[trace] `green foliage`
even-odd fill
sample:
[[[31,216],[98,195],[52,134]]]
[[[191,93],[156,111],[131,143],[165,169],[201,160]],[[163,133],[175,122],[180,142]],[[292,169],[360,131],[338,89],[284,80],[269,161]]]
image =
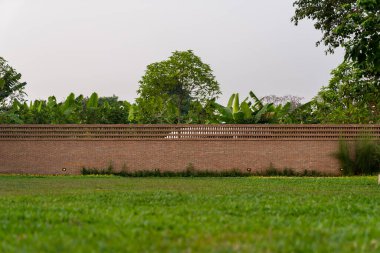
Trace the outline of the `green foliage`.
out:
[[[86,108],[86,123],[90,124],[94,124],[100,121],[101,114],[100,113],[99,102],[99,98],[97,94],[98,93],[93,93],[88,100],[87,99],[85,110]],[[108,103],[107,103],[103,106],[108,107]]]
[[[105,169],[87,168],[82,168],[82,175],[112,175],[124,177],[240,177],[251,176],[252,174],[248,172],[243,172],[237,169],[233,169],[224,171],[200,170],[197,170],[189,164],[185,170],[181,171],[162,171],[158,169],[148,170],[130,171],[126,168],[120,171],[114,171],[109,168]]]
[[[309,119],[315,120],[319,123],[335,123],[339,124],[356,123],[380,123],[380,84],[374,79],[367,78],[363,77],[363,71],[356,68],[351,62],[345,62],[332,71],[332,79],[327,87],[323,87],[316,97],[310,102]]]
[[[376,99],[380,91],[367,80],[357,79],[356,84],[351,76],[347,76],[347,84],[343,75],[350,75],[350,68],[342,72],[336,69],[335,74],[340,76],[332,79],[329,86],[324,88],[313,100],[305,104],[295,103],[292,98],[266,97],[260,99],[252,92],[241,103],[238,93],[232,95],[229,100],[227,106],[216,103],[214,99],[208,101],[204,104],[198,101],[190,102],[189,112],[182,118],[188,124],[284,124],[307,123],[311,124],[324,123],[380,123],[379,110],[380,100]],[[46,100],[36,100],[29,103],[16,101],[10,106],[0,111],[0,123],[17,124],[127,124],[131,123],[154,124],[170,124],[177,123],[178,117],[178,109],[172,102],[171,98],[153,97],[135,104],[131,104],[126,101],[120,101],[116,96],[110,97],[99,97],[95,92],[88,98],[81,95],[77,97],[72,93],[63,101],[59,103],[53,95]],[[369,92],[365,95],[356,95],[355,91],[366,88]]]
[[[193,103],[199,103],[204,106],[210,101],[217,98],[221,94],[218,82],[216,81],[210,66],[202,62],[200,58],[194,54],[191,50],[186,51],[176,51],[166,60],[148,65],[146,72],[140,81],[140,86],[138,90],[139,97],[136,102],[140,111],[140,119],[137,120],[142,123],[150,122],[165,123],[182,123],[189,120],[188,115]],[[168,114],[177,116],[174,121]]]
[[[130,171],[126,165],[123,166],[122,170],[118,171],[114,170],[112,164],[105,169],[89,168],[84,167],[81,171],[82,175],[112,175],[124,177],[235,177],[258,176],[275,176],[298,177],[303,177],[307,176],[311,177],[318,176],[326,176],[328,175],[315,171],[311,170],[305,170],[300,172],[289,168],[280,169],[276,168],[271,164],[268,169],[262,171],[258,170],[252,171],[251,169],[247,169],[246,171],[234,168],[229,170],[220,171],[212,170],[197,170],[192,163],[189,163],[185,170],[177,171],[162,171],[158,169]]]
[[[334,155],[336,159],[338,159],[339,162],[341,167],[342,174],[347,176],[354,175],[354,163],[352,160],[350,149],[348,144],[346,141],[340,140],[339,142],[339,146],[338,153],[337,151]]]
[[[228,102],[227,107],[217,104],[217,109],[220,115],[219,119],[220,119],[221,122],[226,123],[240,123],[247,122],[252,119],[252,112],[248,104],[245,99],[240,105],[239,100],[239,95],[237,92],[236,94],[232,94]]]
[[[18,73],[15,69],[10,66],[4,58],[0,57],[0,107],[3,107],[12,102],[16,100],[22,101],[25,94],[24,91],[24,87],[26,86],[26,82],[22,82],[20,81],[22,77],[20,73]]]
[[[323,33],[322,39],[317,44],[318,46],[321,42],[328,47],[327,52],[333,52],[336,47],[343,47],[346,52],[345,60],[352,60],[356,67],[364,72],[366,77],[380,77],[380,38],[379,34],[380,30],[380,0],[338,0],[334,1],[326,0],[298,0],[293,3],[296,8],[292,21],[297,25],[299,21],[306,18],[314,21],[314,26]]]
[[[116,172],[114,172],[113,164],[111,162],[108,167],[105,169],[87,168],[83,167],[81,171],[82,175],[116,175]]]
[[[117,97],[99,97],[95,92],[88,98],[86,98],[81,95],[77,97],[72,93],[62,102],[58,102],[54,96],[49,97],[47,101],[42,100],[38,100],[30,102],[29,105],[25,102],[14,101],[12,106],[0,113],[0,123],[19,124],[126,124],[130,122],[128,119],[129,115],[130,105],[127,101],[119,101]]]
[[[263,171],[255,173],[253,174],[257,176],[278,177],[321,177],[326,176],[328,175],[312,170],[304,170],[300,172],[294,170],[290,168],[278,169],[276,168],[271,164],[269,168],[264,171]]]
[[[153,96],[148,99],[137,99],[135,104],[131,107],[130,118],[131,122],[145,124],[171,124],[176,122],[178,118],[179,113],[178,109],[174,104],[171,98],[164,96]]]
[[[289,96],[282,97],[268,96],[260,99],[251,91],[248,97],[240,102],[238,93],[232,94],[226,107],[215,102],[220,92],[219,85],[213,76],[211,68],[190,50],[181,52],[177,51],[167,60],[149,65],[140,82],[140,87],[138,91],[140,95],[132,105],[126,101],[119,101],[117,97],[100,97],[95,92],[88,98],[81,95],[77,97],[72,93],[63,101],[59,103],[53,95],[46,100],[32,101],[28,104],[22,101],[23,90],[25,83],[19,83],[21,75],[8,65],[4,59],[0,58],[0,104],[5,105],[6,101],[11,102],[0,109],[0,123],[19,124],[125,124],[130,123],[153,124],[172,124],[177,123],[200,124],[219,124],[223,123],[244,124],[330,123],[380,123],[380,84],[377,77],[368,76],[366,71],[358,67],[356,63],[349,61],[345,62],[332,72],[332,78],[328,86],[323,88],[313,100],[305,104],[300,105],[300,98]],[[293,20],[298,23],[297,18]]]
[[[371,175],[375,173],[380,173],[380,143],[375,141],[365,138],[363,140],[356,142],[355,148],[355,152],[354,163],[355,174],[364,175]]]
[[[344,175],[372,175],[376,173],[380,172],[380,143],[370,139],[369,137],[362,137],[361,139],[352,143],[342,140],[340,141],[339,148],[338,152],[334,154],[339,161],[341,165],[341,170]]]
[[[3,90],[5,87],[5,80],[1,78],[0,81],[0,90]]]
[[[216,103],[216,108],[218,112],[218,119],[220,123],[247,124],[274,123],[292,123],[292,118],[291,120],[290,115],[293,110],[290,102],[286,102],[284,105],[280,104],[276,105],[273,103],[265,103],[261,100],[251,91],[248,97],[240,103],[239,100],[239,94],[237,93],[233,94],[230,98],[226,107]]]
[[[300,20],[307,19],[313,20],[315,28],[323,33],[321,40],[316,45],[323,43],[327,48],[326,52],[333,53],[335,48],[342,46],[345,50],[345,61],[332,72],[332,78],[328,86],[323,88],[311,103],[296,112],[296,118],[306,123],[380,123],[380,117],[380,14],[380,0],[338,0],[334,1],[326,0],[298,0],[293,3],[296,8],[292,21],[297,25]]]
[[[218,117],[215,112],[216,112],[217,105],[214,98],[213,100],[208,100],[204,105],[201,103],[197,101],[191,103],[190,105],[190,109],[188,113],[187,118],[185,123],[190,124],[214,124],[219,123],[218,118]]]
[[[139,100],[139,102],[131,105],[128,101],[119,101],[116,96],[110,97],[100,97],[95,92],[88,98],[81,95],[77,97],[72,93],[64,101],[60,102],[53,96],[49,97],[47,101],[43,100],[36,100],[29,103],[16,101],[8,108],[0,113],[0,123],[17,124],[126,124],[131,123],[154,124],[169,124],[178,123],[178,109],[173,102],[172,98],[164,96],[151,97],[149,100]],[[291,123],[298,122],[291,117],[294,110],[290,101],[284,104],[264,103],[251,91],[249,97],[240,103],[239,98],[239,94],[233,94],[230,99],[227,106],[225,107],[215,102],[215,99],[207,100],[204,105],[199,101],[191,101],[189,104],[189,109],[182,119],[186,124],[211,124],[234,123],[244,124],[247,123]]]

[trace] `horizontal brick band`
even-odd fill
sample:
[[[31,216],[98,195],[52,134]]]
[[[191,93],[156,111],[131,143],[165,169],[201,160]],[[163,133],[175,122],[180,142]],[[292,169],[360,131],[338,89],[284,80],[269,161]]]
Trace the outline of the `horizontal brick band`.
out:
[[[246,140],[337,140],[341,139],[354,140],[365,136],[369,136],[376,139],[380,139],[380,125],[0,125],[0,140],[90,140],[159,140],[163,141],[178,140],[223,140],[227,141]]]

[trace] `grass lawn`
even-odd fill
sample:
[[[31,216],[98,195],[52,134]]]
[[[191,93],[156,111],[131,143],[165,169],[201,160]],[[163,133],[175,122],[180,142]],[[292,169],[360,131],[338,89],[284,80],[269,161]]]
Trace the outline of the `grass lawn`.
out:
[[[111,176],[72,176],[48,177],[0,176],[0,252],[237,252],[380,252],[380,188],[375,177],[333,178],[262,178],[258,177],[238,178],[126,178]]]

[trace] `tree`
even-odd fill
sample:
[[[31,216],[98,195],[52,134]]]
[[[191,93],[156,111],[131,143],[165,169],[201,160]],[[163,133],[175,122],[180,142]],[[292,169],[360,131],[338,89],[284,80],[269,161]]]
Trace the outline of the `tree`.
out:
[[[380,123],[380,87],[375,78],[371,78],[363,77],[363,70],[356,68],[352,62],[345,62],[332,71],[332,79],[327,87],[323,87],[316,97],[312,101],[312,109],[311,116],[317,119],[322,123]]]
[[[198,102],[205,106],[208,101],[215,99],[221,94],[218,82],[217,82],[209,65],[202,62],[200,58],[194,54],[192,50],[186,51],[176,51],[166,60],[148,65],[146,72],[140,81],[140,86],[137,92],[140,96],[136,101],[139,109],[147,115],[152,116],[146,121],[151,122],[159,122],[162,120],[158,117],[170,118],[166,113],[174,111],[176,117],[176,122],[167,122],[170,123],[181,123],[186,121],[193,102]]]
[[[290,103],[292,111],[293,110],[294,110],[303,104],[300,102],[305,98],[291,95],[280,96],[274,95],[269,95],[261,98],[261,101],[264,103],[271,103],[276,106],[280,106],[280,105],[284,106],[288,103]]]
[[[326,52],[333,53],[335,48],[339,47],[343,47],[346,53],[345,58],[346,61],[352,61],[356,68],[362,70],[362,74],[368,77],[380,77],[380,0],[298,0],[293,4],[296,8],[292,21],[297,25],[301,19],[310,19],[314,21],[314,27],[323,33],[321,40],[317,42],[318,46],[322,41],[327,48]]]
[[[23,90],[27,82],[21,82],[21,77],[22,77],[20,73],[16,72],[16,70],[10,66],[4,58],[0,57],[0,106],[17,99],[21,101],[25,94]]]
[[[113,95],[112,97],[99,97],[99,101],[100,113],[102,117],[99,123],[106,124],[124,124],[129,123],[128,119],[129,115],[129,111],[131,104],[127,101],[121,101],[117,96]]]

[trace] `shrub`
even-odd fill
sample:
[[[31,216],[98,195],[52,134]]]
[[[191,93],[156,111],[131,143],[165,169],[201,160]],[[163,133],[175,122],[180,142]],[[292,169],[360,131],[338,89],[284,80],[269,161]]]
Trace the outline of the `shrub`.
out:
[[[354,165],[353,160],[351,156],[351,152],[350,151],[348,142],[345,141],[340,139],[339,144],[338,152],[334,153],[335,158],[338,159],[339,162],[341,167],[340,169],[341,169],[343,175],[353,175],[354,173]]]
[[[290,168],[279,169],[274,167],[272,163],[271,163],[269,167],[264,171],[253,173],[257,176],[269,176],[267,177],[275,176],[294,177],[302,177],[306,176],[307,177],[311,177],[326,176],[325,174],[312,170],[305,170],[301,172],[298,172]]]
[[[325,175],[315,171],[311,171],[305,170],[302,172],[297,172],[292,169],[288,168],[281,170],[275,168],[271,165],[267,170],[263,171],[259,171],[251,172],[251,170],[245,172],[240,170],[236,168],[228,170],[223,171],[207,170],[199,170],[195,169],[193,165],[189,164],[185,170],[179,171],[161,171],[158,169],[149,170],[129,171],[124,165],[122,171],[113,171],[112,167],[105,169],[99,169],[91,168],[93,169],[82,168],[82,175],[112,175],[126,177],[236,177],[259,176],[323,176]]]
[[[126,170],[122,170],[118,172],[108,169],[82,168],[82,175],[112,175],[126,177],[241,177],[250,176],[252,173],[246,173],[241,171],[237,169],[233,169],[225,171],[198,170],[187,168],[182,171],[160,171],[159,169],[149,170],[132,171]]]
[[[87,168],[83,167],[81,173],[82,171],[82,175],[111,175],[115,174],[114,169],[113,163],[111,162],[110,162],[108,167],[105,169]]]
[[[341,139],[338,151],[334,155],[338,160],[340,162],[342,174],[350,176],[351,175],[372,175],[376,173],[380,172],[380,143],[375,141],[368,137],[363,137],[356,141],[350,145],[350,143]]]

